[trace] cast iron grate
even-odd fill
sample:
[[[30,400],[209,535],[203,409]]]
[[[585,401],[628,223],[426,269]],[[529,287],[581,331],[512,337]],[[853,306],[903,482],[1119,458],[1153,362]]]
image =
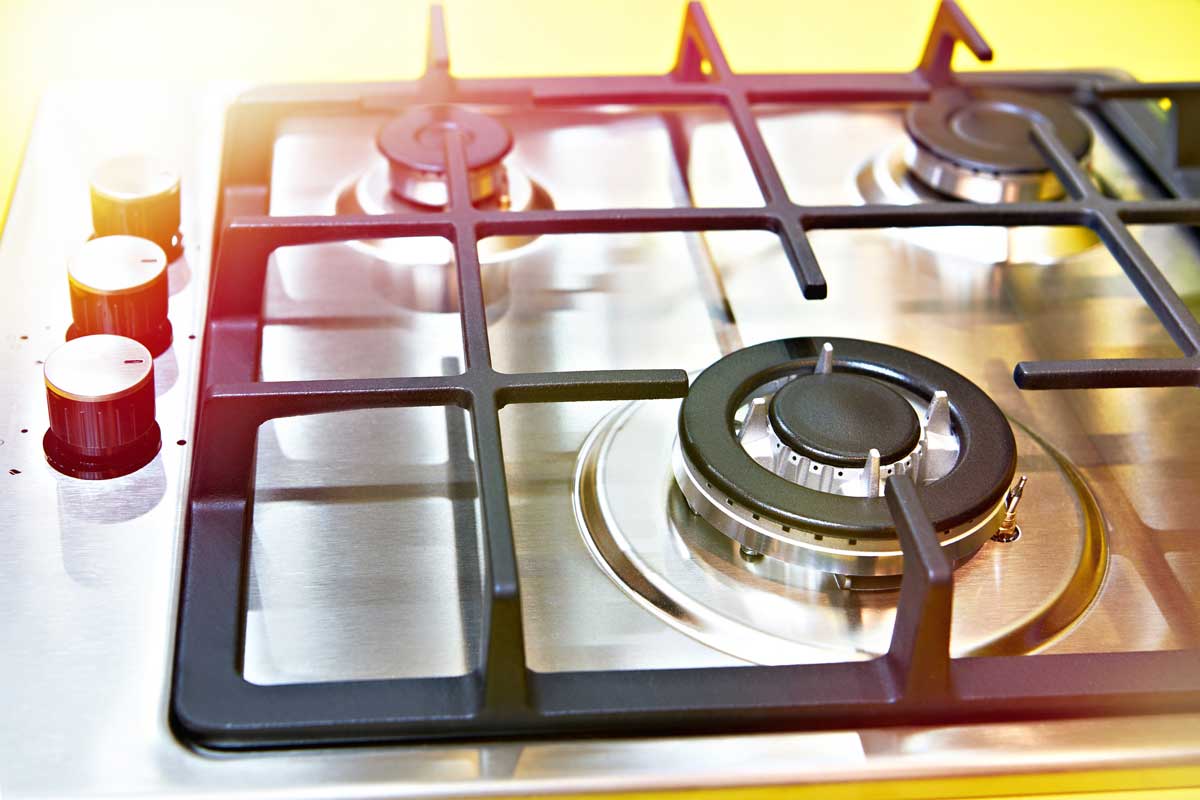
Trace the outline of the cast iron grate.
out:
[[[827,284],[805,234],[810,230],[963,225],[1078,225],[1097,232],[1183,353],[1182,358],[1025,362],[1015,367],[1016,384],[1027,389],[1200,385],[1200,325],[1126,227],[1130,224],[1200,225],[1200,202],[1191,198],[1200,164],[1200,84],[1141,84],[1085,73],[1021,73],[957,76],[950,69],[952,50],[961,41],[981,60],[991,59],[990,48],[953,1],[942,0],[918,69],[898,74],[754,75],[733,73],[698,2],[687,9],[675,68],[659,76],[461,80],[451,76],[440,8],[431,12],[426,73],[408,84],[285,87],[255,91],[233,104],[227,120],[188,516],[172,703],[172,721],[183,738],[219,748],[277,747],[341,742],[587,735],[674,734],[1146,712],[1200,707],[1200,649],[1160,652],[949,658],[952,572],[909,480],[890,478],[886,499],[904,543],[905,572],[890,651],[872,662],[796,666],[540,673],[526,668],[518,581],[498,416],[505,404],[681,397],[689,390],[685,372],[672,370],[503,374],[492,369],[476,242],[497,235],[760,229],[778,235],[807,299],[824,298]],[[469,408],[485,537],[483,645],[470,673],[462,677],[258,686],[240,674],[255,438],[259,425],[272,418],[366,408],[439,405]],[[450,203],[445,212],[406,216],[268,217],[271,150],[278,121],[296,114],[349,114],[399,108],[420,101],[520,106],[709,104],[726,109],[765,199],[762,207],[493,212],[472,206],[461,139],[446,137]],[[1125,201],[1104,197],[1049,129],[1036,129],[1035,142],[1070,194],[1063,202],[991,205],[945,202],[911,206],[804,206],[790,201],[752,115],[754,103],[919,102],[935,88],[956,82],[1007,86],[1068,95],[1118,133],[1169,199]],[[270,253],[283,246],[406,236],[445,237],[456,252],[466,369],[444,377],[265,382],[256,380],[265,274]],[[1165,148],[1119,99],[1164,99],[1174,104]],[[686,174],[686,147],[675,147],[680,169]]]

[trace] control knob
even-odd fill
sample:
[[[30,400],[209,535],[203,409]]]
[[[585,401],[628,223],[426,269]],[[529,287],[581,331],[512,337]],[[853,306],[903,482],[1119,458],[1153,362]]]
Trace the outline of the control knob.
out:
[[[61,345],[48,356],[43,366],[50,425],[43,441],[47,461],[57,470],[73,477],[93,480],[113,478],[135,471],[151,461],[161,447],[160,429],[155,420],[155,388],[152,356],[145,346],[125,337],[103,334],[76,338]]]
[[[180,194],[180,177],[176,172],[158,160],[139,155],[127,155],[105,162],[94,171],[90,183],[91,205],[94,230],[97,237],[124,234],[142,237],[155,242],[172,261],[182,253]]]
[[[73,323],[67,334],[68,339],[97,334],[113,334],[134,339],[146,346],[153,356],[159,356],[172,342],[172,329],[167,317],[168,307],[167,257],[160,246],[149,240],[132,236],[114,235],[93,239],[83,244],[68,264],[68,277]]]

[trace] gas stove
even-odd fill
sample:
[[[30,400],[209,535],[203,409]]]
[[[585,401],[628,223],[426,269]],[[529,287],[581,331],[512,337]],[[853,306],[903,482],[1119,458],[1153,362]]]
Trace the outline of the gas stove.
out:
[[[952,73],[949,59],[957,42],[987,61],[992,51],[950,0],[940,5],[918,69],[902,74],[754,75],[733,73],[699,4],[688,6],[675,68],[665,76],[465,80],[451,75],[440,11],[432,11],[427,73],[415,83],[263,87],[63,86],[43,99],[0,250],[0,268],[19,289],[4,296],[4,513],[8,555],[0,561],[5,637],[4,787],[12,796],[83,794],[389,796],[552,792],[1105,772],[1108,787],[1195,779],[1170,769],[1200,762],[1200,560],[1193,486],[1200,459],[1190,391],[1200,382],[1200,243],[1200,86],[1136,83],[1120,72]]]

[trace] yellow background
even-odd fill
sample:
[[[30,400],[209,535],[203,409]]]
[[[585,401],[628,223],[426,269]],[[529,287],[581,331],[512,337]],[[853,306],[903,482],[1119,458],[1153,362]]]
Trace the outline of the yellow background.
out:
[[[412,78],[421,70],[425,9],[424,0],[190,0],[0,0],[0,222],[4,217],[36,100],[48,81],[67,78],[248,79],[266,81],[332,81]],[[670,67],[682,9],[682,0],[446,0],[453,66],[460,75],[660,72]],[[962,4],[996,50],[995,69],[1121,66],[1143,80],[1200,79],[1200,0],[963,0]],[[908,70],[915,62],[934,9],[934,0],[712,0],[705,4],[735,69],[742,71]],[[958,68],[974,68],[970,53],[958,53]]]
[[[421,71],[426,3],[400,0],[213,0],[205,3],[138,0],[0,0],[0,222],[4,217],[38,96],[49,81],[74,78],[237,79],[280,82],[407,79]],[[663,72],[671,65],[682,12],[681,0],[610,0],[583,3],[566,0],[448,0],[446,6],[453,70],[460,75],[500,75]],[[1200,0],[961,0],[996,52],[993,69],[1121,67],[1143,80],[1200,79]],[[915,63],[934,10],[934,0],[710,0],[705,5],[736,71],[860,71],[909,69]],[[928,782],[907,785],[904,796],[987,796],[1159,785],[1200,784],[1200,768],[1147,775],[1075,776],[1004,781]],[[896,785],[801,792],[804,797],[864,797],[897,792]],[[1200,791],[1154,792],[1156,800],[1200,796]],[[978,68],[969,53],[959,52],[955,65],[961,69]],[[1150,797],[1148,792],[1105,793],[1106,798]],[[754,791],[753,797],[781,796],[786,793]],[[706,792],[690,795],[698,800],[718,795]]]

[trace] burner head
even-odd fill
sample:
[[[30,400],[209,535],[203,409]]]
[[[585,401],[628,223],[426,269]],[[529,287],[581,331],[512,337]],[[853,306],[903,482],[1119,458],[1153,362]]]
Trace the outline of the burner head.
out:
[[[1094,141],[1090,129],[1067,102],[1051,97],[1004,90],[954,88],[935,91],[927,102],[910,105],[904,123],[912,142],[906,153],[906,162],[915,175],[933,188],[951,196],[975,202],[1007,202],[1056,199],[1065,192],[1033,141],[1031,131],[1037,122],[1047,125],[1076,159],[1085,164]]]
[[[447,173],[448,167],[445,154],[445,138],[451,129],[460,132],[464,141],[472,200],[481,201],[504,189],[506,175],[501,161],[513,148],[512,134],[502,123],[484,114],[453,106],[423,106],[410,109],[381,128],[377,141],[378,148],[390,164],[389,174],[392,191],[401,198],[423,206],[440,207],[448,203]]]
[[[680,408],[674,475],[689,507],[717,530],[754,552],[835,574],[864,576],[894,574],[900,544],[883,495],[888,476],[906,473],[917,483],[922,502],[952,560],[964,561],[994,534],[1016,466],[1015,436],[1002,412],[980,388],[949,368],[913,353],[885,345],[857,340],[796,338],[765,343],[734,352],[710,366],[695,379]]]
[[[898,393],[881,382],[869,377],[847,373],[802,375],[788,382],[771,397],[768,414],[771,426],[781,443],[795,453],[822,464],[837,466],[864,467],[872,447],[879,451],[881,464],[890,464],[902,459],[916,449],[923,429],[913,406]]]

